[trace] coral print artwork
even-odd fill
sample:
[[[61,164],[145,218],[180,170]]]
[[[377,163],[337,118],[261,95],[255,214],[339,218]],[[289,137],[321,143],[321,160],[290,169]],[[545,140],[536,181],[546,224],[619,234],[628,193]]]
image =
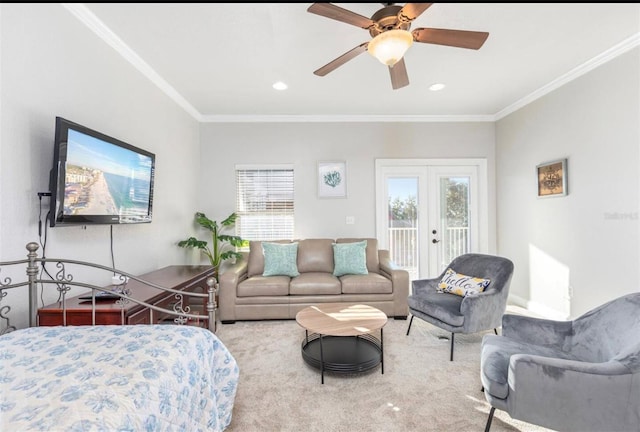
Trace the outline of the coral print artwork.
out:
[[[323,178],[324,184],[330,187],[334,188],[339,186],[342,182],[342,178],[340,172],[336,171],[331,171],[326,173],[325,173]]]
[[[321,198],[342,198],[346,197],[346,163],[342,161],[335,162],[318,162],[318,196]]]

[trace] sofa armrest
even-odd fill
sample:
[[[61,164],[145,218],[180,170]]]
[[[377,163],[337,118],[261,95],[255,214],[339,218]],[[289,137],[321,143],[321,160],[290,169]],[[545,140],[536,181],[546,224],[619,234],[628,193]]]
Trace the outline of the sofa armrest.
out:
[[[409,272],[401,268],[391,260],[389,250],[380,249],[378,252],[379,258],[379,266],[381,274],[391,280],[393,288],[394,298],[394,315],[398,317],[402,316],[406,317],[408,314],[408,305],[407,300],[409,293]]]
[[[502,335],[506,336],[518,341],[542,346],[563,348],[567,338],[572,332],[572,321],[558,321],[512,314],[505,314],[502,318]]]
[[[409,291],[409,272],[401,268],[390,259],[389,251],[384,250],[379,250],[379,264],[382,274],[391,279],[394,287],[394,292],[398,289],[405,291],[407,296]]]
[[[382,250],[382,249],[378,251],[379,259],[379,264],[382,271],[389,274],[395,270],[403,270],[390,258],[390,254],[388,250]]]
[[[235,300],[237,296],[237,285],[241,282],[247,279],[248,273],[248,252],[242,252],[242,258],[237,260],[234,264],[228,267],[219,277],[219,302],[218,306],[220,319],[223,321],[235,321]]]

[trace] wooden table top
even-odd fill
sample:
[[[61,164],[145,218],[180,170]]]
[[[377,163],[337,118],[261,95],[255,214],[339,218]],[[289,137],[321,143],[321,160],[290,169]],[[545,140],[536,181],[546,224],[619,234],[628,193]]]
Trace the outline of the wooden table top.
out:
[[[382,328],[387,322],[387,317],[385,313],[373,307],[360,304],[330,303],[307,307],[296,314],[296,320],[299,325],[309,331],[324,335],[337,336],[355,336],[365,334]]]
[[[203,277],[212,272],[212,267],[208,265],[172,265],[138,276],[143,281],[178,290],[188,282],[199,277]],[[172,294],[163,291],[132,278],[126,285],[130,292],[129,297],[134,299],[152,303],[154,299]],[[144,308],[136,302],[129,302],[122,306],[116,304],[116,299],[96,299],[96,311],[112,310],[118,312],[122,309],[128,310]],[[69,311],[92,311],[92,300],[84,300],[79,298],[91,294],[92,291],[66,298],[65,307]],[[39,308],[40,312],[54,311],[61,314],[63,302],[59,301]],[[109,285],[104,287],[108,292],[116,286]],[[207,285],[202,284],[205,290]]]

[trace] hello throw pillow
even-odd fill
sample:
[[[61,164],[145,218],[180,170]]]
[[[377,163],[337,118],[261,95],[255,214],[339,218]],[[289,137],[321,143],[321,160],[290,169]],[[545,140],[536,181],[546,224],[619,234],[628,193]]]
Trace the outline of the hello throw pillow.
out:
[[[482,292],[488,287],[491,281],[487,279],[464,275],[456,272],[450,268],[448,268],[438,285],[437,290],[438,292],[455,294],[464,297]]]

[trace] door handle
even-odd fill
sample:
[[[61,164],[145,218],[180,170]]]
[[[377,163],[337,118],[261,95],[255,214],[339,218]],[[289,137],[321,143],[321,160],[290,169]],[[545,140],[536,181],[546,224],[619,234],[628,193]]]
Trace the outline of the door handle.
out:
[[[439,240],[438,240],[434,238],[433,240],[432,238],[432,243],[436,244],[437,243],[441,241]]]

